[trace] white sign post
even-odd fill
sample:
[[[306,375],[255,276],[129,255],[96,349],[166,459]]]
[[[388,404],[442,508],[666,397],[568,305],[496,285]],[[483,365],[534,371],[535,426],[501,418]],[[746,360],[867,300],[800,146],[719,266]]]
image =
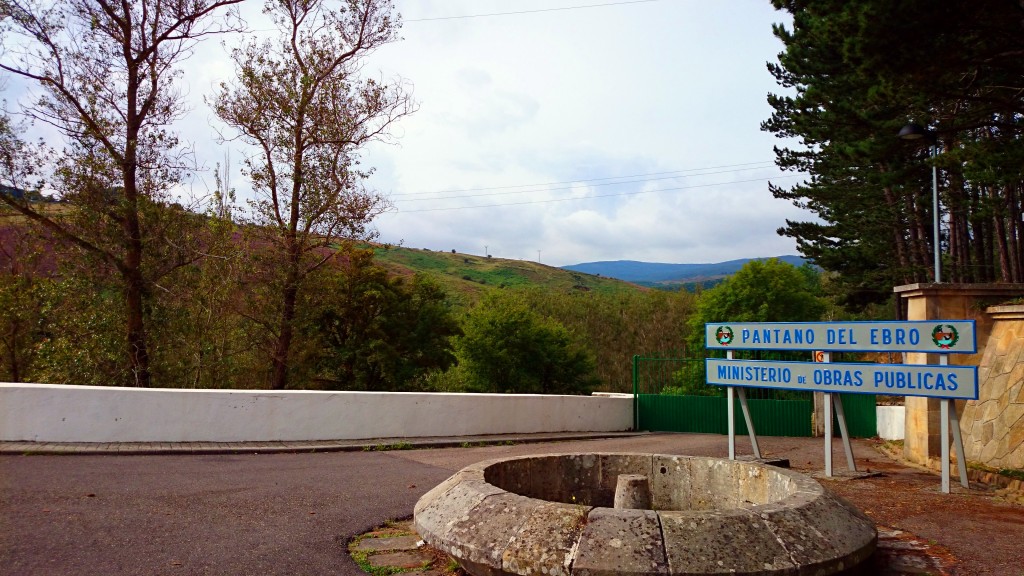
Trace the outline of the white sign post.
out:
[[[729,386],[727,389],[727,404],[728,416],[727,414],[729,437],[729,460],[736,460],[735,453],[736,442],[735,431],[735,420],[734,397],[738,395],[740,402],[742,411],[755,458],[760,459],[761,455],[752,418],[749,409],[746,396],[745,389],[736,387]],[[733,360],[733,351],[727,351],[727,358]]]
[[[949,428],[952,430],[957,458],[958,472],[961,485],[965,488],[970,488],[967,476],[965,451],[963,446],[962,435],[959,422],[959,417],[955,402],[951,402],[949,398],[942,398],[940,402],[940,421],[942,472],[942,492],[950,493],[949,446]],[[940,360],[941,365],[948,365],[948,355],[941,355]]]
[[[735,459],[734,387],[740,395],[741,404],[756,457],[761,458],[744,392],[744,387],[761,387],[825,392],[825,463],[827,476],[832,476],[832,425],[833,401],[843,440],[849,470],[856,470],[842,403],[837,393],[858,393],[933,397],[940,399],[942,447],[942,491],[949,493],[949,430],[952,426],[961,484],[968,487],[964,452],[956,407],[953,399],[978,399],[977,366],[949,366],[948,355],[952,353],[976,353],[975,321],[955,320],[907,322],[771,323],[710,323],[706,325],[706,348],[727,350],[727,359],[706,358],[707,384],[727,386],[729,439],[729,458]],[[940,353],[940,365],[905,365],[858,363],[831,363],[833,351],[874,351]],[[736,360],[732,352],[737,349],[760,350],[797,350],[820,351],[822,363]]]
[[[845,453],[847,460],[847,468],[852,472],[857,472],[856,465],[853,457],[852,448],[841,397],[830,392],[824,392],[824,402],[825,456],[825,472],[827,477],[833,477],[832,454],[832,417],[834,400],[835,413],[839,423]],[[824,363],[831,363],[831,352],[815,352],[815,360]],[[818,358],[820,353],[820,361]]]

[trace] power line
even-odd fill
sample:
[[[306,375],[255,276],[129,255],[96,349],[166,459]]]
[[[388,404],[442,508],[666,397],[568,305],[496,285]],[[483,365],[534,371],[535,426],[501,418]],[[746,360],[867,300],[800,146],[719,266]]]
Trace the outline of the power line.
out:
[[[658,2],[664,1],[662,0],[626,0],[624,1],[584,5],[517,11],[493,13],[446,16],[412,19],[403,19],[402,23],[412,23],[438,21],[479,18],[518,15],[586,9]],[[266,28],[264,29],[254,29],[246,31],[250,33],[272,32],[279,30],[276,28]]]
[[[769,166],[760,166],[720,171],[714,171],[647,178],[609,182],[589,183],[595,181],[569,181],[573,184],[584,184],[590,187],[610,186],[624,184],[631,184],[662,180],[668,180],[689,177],[721,174],[764,169]],[[459,199],[533,193],[538,192],[550,192],[574,189],[572,185],[554,188],[537,188],[499,192],[494,192],[424,198],[411,198],[402,200],[402,202],[420,202],[440,200]]]
[[[668,171],[617,176],[538,183],[487,187],[439,190],[428,192],[419,192],[392,194],[391,197],[397,197],[419,195],[440,194],[460,192],[472,192],[548,186],[554,185],[595,182],[610,180],[634,178],[642,178],[650,176],[658,176],[670,174],[679,174],[689,172],[698,172],[706,170],[715,170],[725,168],[732,168],[752,166],[769,167],[774,165],[774,161],[752,162]]]
[[[397,210],[397,212],[406,213],[448,211],[483,208],[488,208],[542,204],[561,202],[627,196],[694,189],[738,184],[791,178],[805,177],[801,174],[793,174],[789,175],[780,175],[771,177],[725,182],[711,183],[654,190],[638,191],[588,196],[580,198],[564,198],[497,204],[440,208],[431,208],[411,210]]]
[[[597,4],[538,9],[495,13],[449,16],[414,19],[404,19],[403,22],[421,22],[449,20],[516,15],[585,9],[657,2],[662,0],[628,0],[624,1]]]

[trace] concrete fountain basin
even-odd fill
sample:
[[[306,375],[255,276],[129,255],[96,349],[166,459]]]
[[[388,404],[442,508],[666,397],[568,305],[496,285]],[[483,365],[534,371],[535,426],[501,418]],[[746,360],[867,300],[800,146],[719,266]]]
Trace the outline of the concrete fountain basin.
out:
[[[414,526],[426,542],[452,556],[466,571],[477,576],[521,575],[572,576],[607,576],[633,574],[675,574],[822,575],[839,573],[860,563],[874,551],[877,535],[874,523],[851,505],[825,490],[820,484],[803,474],[758,463],[689,456],[597,453],[532,456],[484,461],[464,468],[424,495],[415,506]]]

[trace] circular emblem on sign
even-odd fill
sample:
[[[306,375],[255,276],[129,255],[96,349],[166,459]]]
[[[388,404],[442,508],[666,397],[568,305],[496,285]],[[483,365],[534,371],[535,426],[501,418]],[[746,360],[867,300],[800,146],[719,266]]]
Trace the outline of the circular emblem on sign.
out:
[[[715,334],[716,341],[721,345],[725,346],[730,344],[732,342],[734,333],[730,327],[726,326],[720,326],[717,330]]]
[[[933,343],[941,349],[949,349],[956,345],[959,339],[959,334],[955,327],[951,325],[940,325],[935,326],[931,334]]]

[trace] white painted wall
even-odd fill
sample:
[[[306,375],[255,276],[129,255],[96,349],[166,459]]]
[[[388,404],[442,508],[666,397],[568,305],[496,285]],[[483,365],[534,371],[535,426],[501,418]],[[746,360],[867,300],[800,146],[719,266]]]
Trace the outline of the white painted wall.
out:
[[[513,433],[621,431],[632,428],[632,398],[530,395],[289,391],[145,389],[61,385],[0,383],[0,441],[98,442],[269,441],[327,440],[474,435]]]
[[[905,436],[905,416],[906,410],[904,406],[876,406],[876,424],[878,436],[883,439],[888,440],[903,440]]]

